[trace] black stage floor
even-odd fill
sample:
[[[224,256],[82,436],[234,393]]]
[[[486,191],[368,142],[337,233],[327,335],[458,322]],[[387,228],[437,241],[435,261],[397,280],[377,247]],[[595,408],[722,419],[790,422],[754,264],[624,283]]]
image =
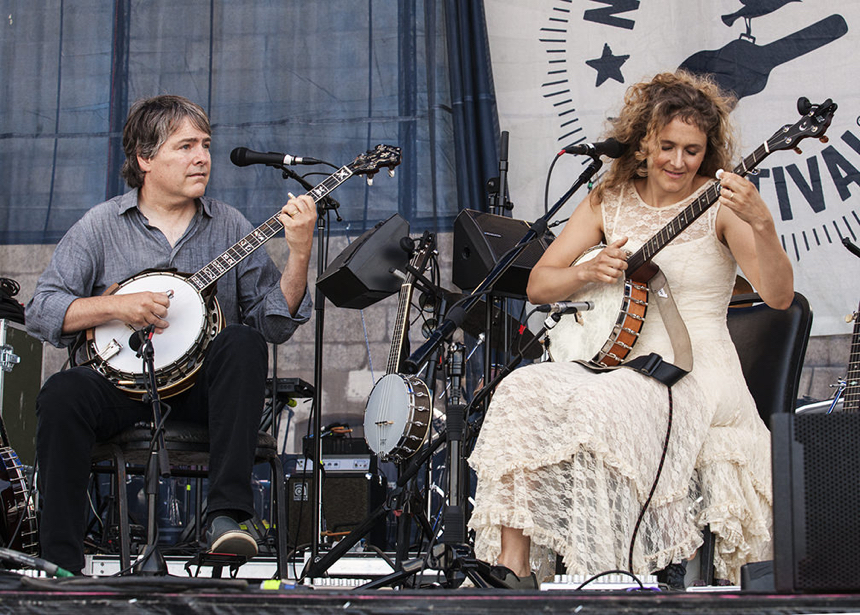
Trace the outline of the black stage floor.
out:
[[[93,614],[148,613],[185,615],[201,613],[217,615],[268,613],[331,614],[337,613],[384,614],[432,613],[436,615],[521,615],[525,613],[559,614],[622,613],[629,615],[665,613],[727,614],[860,613],[860,594],[788,595],[734,591],[716,592],[544,591],[519,592],[468,589],[452,590],[357,590],[294,588],[262,590],[259,581],[171,577],[118,577],[59,579],[39,579],[8,574],[0,578],[0,614],[13,613],[17,615],[67,613]]]

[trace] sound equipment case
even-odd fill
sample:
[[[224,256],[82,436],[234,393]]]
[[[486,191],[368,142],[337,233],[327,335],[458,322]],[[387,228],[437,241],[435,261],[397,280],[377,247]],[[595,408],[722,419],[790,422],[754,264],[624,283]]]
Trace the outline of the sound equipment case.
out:
[[[33,466],[35,459],[35,440],[36,424],[35,399],[41,387],[42,367],[42,343],[27,333],[24,325],[0,318],[0,412],[9,440],[8,445],[15,450],[22,464]]]

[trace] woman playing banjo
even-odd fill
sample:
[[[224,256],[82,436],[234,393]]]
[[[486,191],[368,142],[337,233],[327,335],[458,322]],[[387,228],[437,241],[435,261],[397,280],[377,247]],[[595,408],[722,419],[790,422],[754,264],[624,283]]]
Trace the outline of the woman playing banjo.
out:
[[[771,535],[770,438],[748,390],[724,319],[738,266],[770,307],[785,309],[793,302],[793,271],[776,233],[771,213],[753,184],[739,175],[724,172],[718,201],[652,259],[668,280],[679,313],[688,329],[694,362],[692,371],[670,387],[629,368],[596,373],[575,362],[545,362],[515,370],[496,390],[470,462],[478,474],[476,504],[469,526],[476,531],[476,556],[498,564],[496,575],[509,588],[531,588],[547,573],[552,574],[557,553],[571,574],[593,574],[626,568],[633,531],[665,453],[662,471],[633,543],[632,573],[651,573],[691,557],[702,542],[701,528],[708,523],[716,536],[716,575],[737,582],[741,564],[769,558]],[[582,288],[617,284],[625,275],[628,254],[642,245],[714,182],[719,169],[728,169],[734,152],[728,116],[734,102],[709,80],[681,72],[660,74],[628,89],[621,111],[612,119],[608,135],[629,146],[573,215],[532,271],[527,289],[531,303],[561,302]],[[674,350],[657,306],[651,304],[632,357],[655,353],[671,362]],[[594,258],[571,265],[588,247],[605,244]],[[666,436],[670,405],[673,424],[668,442]]]

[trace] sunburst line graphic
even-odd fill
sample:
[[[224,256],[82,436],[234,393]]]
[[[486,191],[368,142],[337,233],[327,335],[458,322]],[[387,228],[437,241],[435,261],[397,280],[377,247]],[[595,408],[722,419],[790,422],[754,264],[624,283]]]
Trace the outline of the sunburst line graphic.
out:
[[[547,71],[548,81],[542,84],[544,98],[550,102],[559,120],[556,141],[565,145],[585,142],[587,137],[577,115],[573,99],[569,97],[561,98],[563,95],[570,94],[569,79],[559,77],[568,73],[565,55],[569,36],[568,26],[571,9],[564,6],[556,6],[548,19],[549,23],[541,28],[538,40],[546,46],[545,50],[549,67]],[[562,4],[570,6],[573,0],[557,0]],[[577,139],[571,142],[571,138],[578,135]],[[588,160],[583,160],[582,165],[587,164]]]
[[[858,237],[855,227],[860,229],[860,219],[857,210],[851,210],[850,214],[854,219],[852,222],[845,214],[841,218],[845,228],[845,232],[840,228],[838,220],[829,221],[832,225],[839,242],[848,235],[853,241],[857,241]],[[788,251],[787,244],[789,237],[793,249],[795,259],[798,263],[801,258],[801,251],[796,232],[790,232],[787,237],[786,234],[781,234],[781,242],[784,250]],[[814,248],[822,246],[822,241],[818,233],[818,229],[814,227],[810,229],[814,239],[814,245],[811,244],[805,230],[800,232],[802,238],[803,252],[810,252]],[[827,244],[833,244],[834,240],[828,227],[827,222],[819,226],[824,235]]]

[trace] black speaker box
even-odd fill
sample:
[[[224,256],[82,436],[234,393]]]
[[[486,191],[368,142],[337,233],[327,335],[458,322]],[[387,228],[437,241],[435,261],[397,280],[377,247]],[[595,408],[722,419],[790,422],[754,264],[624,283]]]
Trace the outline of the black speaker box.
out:
[[[362,309],[399,291],[403,280],[389,272],[391,268],[405,269],[409,256],[400,246],[400,240],[409,235],[409,223],[397,213],[367,231],[347,246],[330,264],[318,280],[316,284],[325,297],[338,307]]]
[[[771,593],[775,591],[774,581],[773,564],[772,560],[758,562],[754,562],[746,564],[741,567],[741,587],[742,591],[763,592]]]
[[[777,413],[772,416],[774,528],[774,581],[777,592],[860,592],[860,414],[807,414]]]
[[[330,532],[350,532],[365,520],[371,512],[384,503],[386,492],[385,477],[358,472],[329,472],[323,474],[322,485],[322,500],[323,530]],[[288,542],[292,547],[312,542],[312,510],[313,475],[309,472],[289,477],[287,489],[288,509]],[[366,537],[369,543],[383,550],[387,548],[386,531],[386,520],[383,516],[373,527]]]
[[[460,212],[454,223],[452,281],[463,291],[471,291],[480,284],[502,256],[517,244],[530,228],[527,222],[493,214],[466,209]],[[555,236],[548,231],[544,236],[529,244],[493,286],[493,292],[498,295],[525,299],[529,273]]]

